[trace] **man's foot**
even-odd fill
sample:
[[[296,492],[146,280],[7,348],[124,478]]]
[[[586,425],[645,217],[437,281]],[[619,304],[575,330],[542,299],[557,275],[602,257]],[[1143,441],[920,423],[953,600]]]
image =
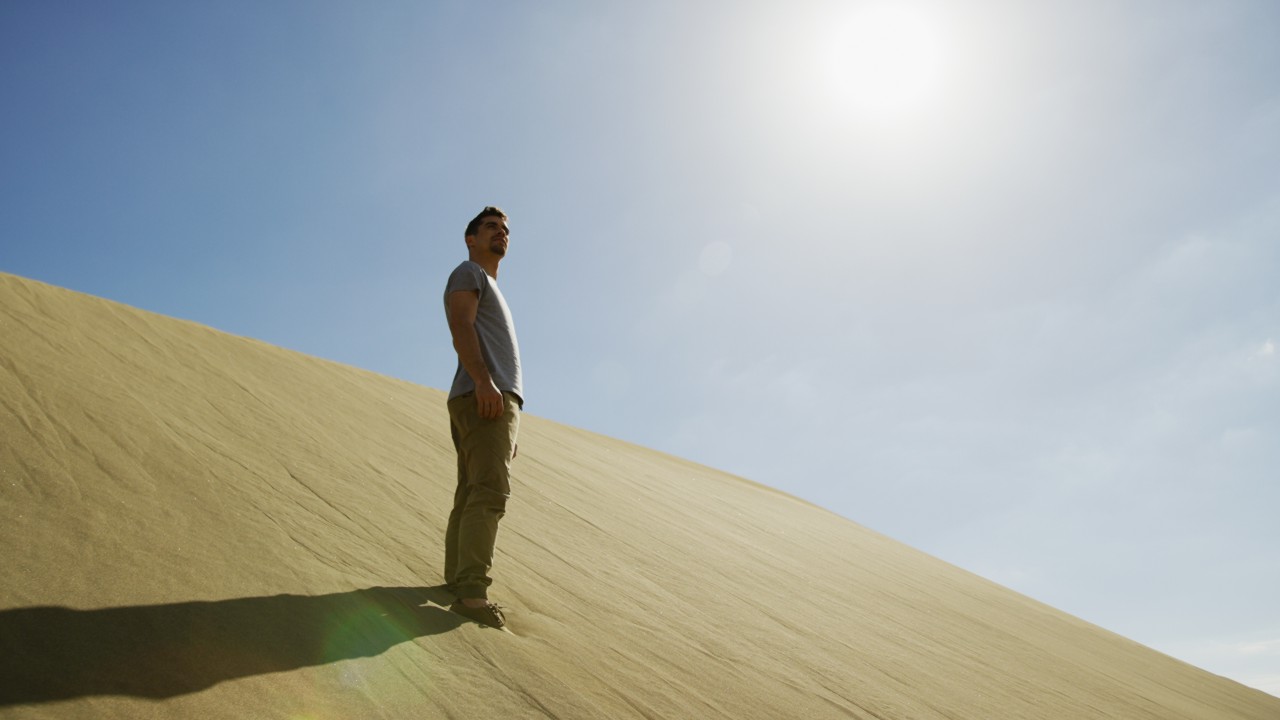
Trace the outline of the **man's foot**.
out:
[[[486,626],[502,629],[505,625],[505,618],[500,607],[495,604],[485,601],[483,605],[473,606],[469,605],[462,599],[449,606],[451,611]]]

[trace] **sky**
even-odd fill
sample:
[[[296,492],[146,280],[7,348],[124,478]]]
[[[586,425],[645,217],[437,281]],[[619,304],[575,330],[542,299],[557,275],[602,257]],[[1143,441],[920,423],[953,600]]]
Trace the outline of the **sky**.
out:
[[[1280,42],[1280,5],[1268,0],[1080,0],[564,2],[94,2],[6,0],[0,13],[0,269],[440,389],[449,386],[456,364],[440,301],[446,276],[465,256],[463,227],[486,204],[508,211],[513,237],[498,278],[518,326],[529,413],[668,452],[778,488],[1025,594],[1203,668],[1280,696]]]

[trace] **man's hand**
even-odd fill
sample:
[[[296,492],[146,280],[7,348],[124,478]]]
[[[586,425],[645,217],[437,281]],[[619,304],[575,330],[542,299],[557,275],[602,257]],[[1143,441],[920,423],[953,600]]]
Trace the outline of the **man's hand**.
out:
[[[481,418],[489,420],[501,417],[504,411],[504,400],[503,395],[490,378],[486,385],[477,384],[476,395],[478,413]]]

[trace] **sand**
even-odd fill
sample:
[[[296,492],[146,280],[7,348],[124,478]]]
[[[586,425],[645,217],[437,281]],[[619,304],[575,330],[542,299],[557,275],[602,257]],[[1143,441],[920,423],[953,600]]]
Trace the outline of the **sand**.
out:
[[[1152,718],[1280,718],[1280,699],[1192,667],[923,554],[820,508],[746,480],[640,447],[528,415],[524,419],[512,501],[499,538],[493,597],[507,608],[510,633],[479,627],[448,612],[440,576],[443,527],[454,484],[454,460],[442,392],[10,275],[0,276],[0,718],[869,718]]]

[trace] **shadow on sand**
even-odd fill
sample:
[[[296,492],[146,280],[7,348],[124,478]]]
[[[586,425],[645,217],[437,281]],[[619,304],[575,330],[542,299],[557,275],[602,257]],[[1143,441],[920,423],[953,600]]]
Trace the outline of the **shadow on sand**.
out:
[[[453,598],[441,588],[377,588],[317,596],[288,595],[87,610],[58,607],[36,607],[0,610],[0,706],[61,700],[96,695],[120,695],[160,699],[198,691],[226,680],[377,655],[398,644],[460,627],[466,621],[445,609],[424,605],[429,601],[443,606]]]

